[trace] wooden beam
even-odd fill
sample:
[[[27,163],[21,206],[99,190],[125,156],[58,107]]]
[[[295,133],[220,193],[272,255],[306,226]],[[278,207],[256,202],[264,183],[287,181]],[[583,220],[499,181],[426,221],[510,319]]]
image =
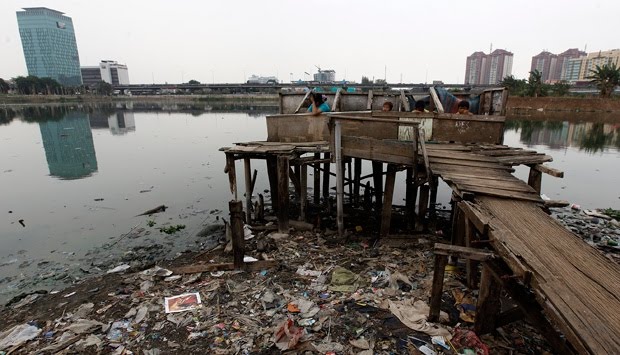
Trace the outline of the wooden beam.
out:
[[[251,225],[252,217],[251,213],[252,209],[252,189],[251,166],[251,162],[249,157],[245,157],[244,160],[245,185],[246,209],[246,222]]]
[[[564,172],[541,164],[535,164],[533,168],[541,172],[555,177],[562,178],[564,177]]]
[[[305,222],[306,218],[307,198],[307,165],[303,164],[302,166],[301,164],[300,175],[301,173],[300,180],[301,187],[300,192],[300,220]]]
[[[278,184],[278,210],[277,214],[278,220],[278,229],[280,233],[288,233],[289,225],[288,206],[289,208],[289,160],[288,156],[277,156]]]
[[[313,166],[313,191],[314,189],[313,194],[314,204],[319,206],[320,200],[321,183],[320,176],[320,170],[319,163],[315,162]],[[320,157],[320,153],[314,153],[314,159],[319,161]]]
[[[435,255],[433,280],[432,287],[430,304],[430,308],[428,320],[430,322],[436,322],[439,320],[441,301],[441,296],[443,292],[443,286],[445,271],[445,267],[447,264],[447,256],[439,254]]]
[[[430,183],[432,176],[432,171],[430,165],[428,154],[426,148],[425,139],[426,141],[425,133],[424,129],[420,129],[419,132],[420,136],[419,140],[424,160],[424,163],[426,171],[427,177]]]
[[[329,161],[324,163],[323,168],[323,181],[322,192],[324,200],[327,201],[329,195],[330,175],[330,170],[331,164]],[[324,159],[330,159],[331,158],[331,154],[327,152],[325,153],[324,154]]]
[[[437,109],[438,113],[442,114],[442,113],[446,112],[444,110],[444,108],[436,92],[434,87],[430,87],[429,90],[430,94],[435,105]]]
[[[229,202],[230,220],[232,233],[233,263],[235,269],[241,269],[245,266],[243,261],[245,248],[243,224],[243,209],[242,202],[233,200]]]
[[[401,89],[400,92],[400,100],[406,112],[410,112],[411,110],[409,102],[405,94],[404,89]]]
[[[442,243],[435,243],[433,252],[438,255],[452,256],[455,257],[468,260],[482,261],[482,262],[486,261],[491,260],[498,257],[495,253],[479,249],[455,245],[444,244]]]
[[[340,121],[336,121],[334,129],[334,143],[336,171],[337,211],[337,222],[338,232],[340,237],[344,237],[343,209],[344,189],[343,183],[344,179],[342,155],[342,127]]]
[[[541,192],[542,172],[541,172],[533,167],[531,167],[529,173],[528,181],[528,185],[531,186],[539,195]]]
[[[419,221],[418,230],[425,230],[427,226],[427,222],[426,215],[428,209],[429,197],[429,193],[430,189],[429,185],[421,185],[419,194],[418,219]]]
[[[338,112],[341,111],[340,108],[341,100],[342,90],[343,89],[339,88],[336,93],[333,103],[332,111],[334,112]]]
[[[457,202],[457,208],[463,212],[468,220],[472,223],[477,230],[482,236],[486,236],[488,232],[489,226],[489,219],[476,209],[472,203],[465,201]]]
[[[359,204],[360,198],[361,177],[362,167],[362,159],[360,158],[354,158],[354,166],[353,189],[353,200],[355,205]]]
[[[273,210],[276,212],[278,211],[278,178],[277,157],[271,154],[266,156],[266,161],[270,190],[271,201]]]
[[[477,289],[478,279],[478,272],[479,262],[469,259],[466,262],[466,279],[468,288],[472,290]],[[472,223],[469,219],[465,218],[465,224],[464,222],[465,232],[465,247],[471,248],[473,242],[475,238],[475,232],[474,227]]]
[[[373,90],[369,90],[368,93],[367,106],[367,110],[372,110],[373,94]]]
[[[237,189],[236,174],[235,161],[234,154],[226,153],[226,166],[225,170],[228,174],[231,194],[233,195],[234,201],[238,199]]]
[[[496,318],[501,309],[500,299],[501,289],[501,285],[495,278],[487,265],[483,265],[479,294],[476,309],[476,316],[474,326],[474,332],[478,335],[486,334],[495,330],[496,326]]]
[[[385,191],[383,199],[382,218],[381,217],[380,237],[382,238],[386,237],[389,233],[391,223],[392,207],[393,198],[395,181],[396,172],[397,170],[395,166],[389,163],[387,168],[388,172],[386,178],[385,187]]]
[[[294,112],[296,115],[300,111],[304,103],[308,98],[311,95],[312,91],[310,90],[305,94],[304,98],[301,101],[297,107]]]

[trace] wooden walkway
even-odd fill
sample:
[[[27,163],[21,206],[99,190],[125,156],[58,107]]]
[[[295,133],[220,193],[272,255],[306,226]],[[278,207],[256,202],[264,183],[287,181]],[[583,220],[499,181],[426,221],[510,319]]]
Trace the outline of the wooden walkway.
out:
[[[552,324],[563,333],[571,346],[566,348],[579,353],[602,354],[620,354],[620,266],[609,260],[542,210],[539,192],[512,174],[510,166],[520,164],[539,164],[552,158],[548,156],[503,146],[463,146],[446,144],[440,145],[428,144],[429,165],[433,173],[440,176],[463,201],[458,203],[465,220],[457,226],[463,230],[465,223],[476,229],[481,239],[487,239],[495,252],[499,254],[510,270],[511,275],[505,275],[515,279],[525,292],[512,298],[522,297],[529,291],[533,292],[533,297]],[[456,244],[471,245],[473,240],[460,240]],[[534,311],[527,307],[527,300],[517,300],[526,302],[525,313]]]

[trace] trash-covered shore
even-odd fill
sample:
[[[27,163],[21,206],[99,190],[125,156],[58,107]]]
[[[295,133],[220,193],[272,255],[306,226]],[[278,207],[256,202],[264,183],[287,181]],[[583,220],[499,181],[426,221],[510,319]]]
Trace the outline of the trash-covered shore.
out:
[[[472,332],[477,293],[464,286],[464,265],[447,265],[440,321],[435,324],[427,322],[433,267],[433,246],[435,242],[445,242],[441,228],[431,233],[383,240],[376,245],[361,227],[345,240],[337,239],[334,232],[313,230],[311,225],[301,223],[287,235],[275,232],[271,222],[253,229],[246,228],[246,262],[272,260],[276,266],[253,271],[211,271],[196,273],[174,272],[187,265],[202,266],[232,262],[232,255],[223,237],[223,228],[211,227],[222,243],[206,251],[184,253],[172,261],[148,265],[117,262],[103,274],[81,280],[61,291],[24,294],[2,307],[3,325],[0,329],[0,354],[51,353],[69,354],[74,353],[153,354],[178,353],[255,354],[281,353],[338,354],[537,354],[553,352],[546,341],[524,321],[516,322],[479,337]],[[614,219],[594,215],[571,207],[551,210],[554,217],[618,262],[618,247],[613,244],[620,236],[620,228]]]

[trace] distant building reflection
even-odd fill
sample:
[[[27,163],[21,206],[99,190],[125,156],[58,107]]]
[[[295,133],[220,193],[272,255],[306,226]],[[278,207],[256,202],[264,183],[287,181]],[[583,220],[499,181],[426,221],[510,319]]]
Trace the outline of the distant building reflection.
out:
[[[577,147],[591,153],[611,148],[620,149],[620,124],[597,123],[593,122],[574,123],[566,121],[513,121],[511,120],[506,122],[506,130],[514,130],[520,132],[520,141],[528,146],[541,145],[545,145],[552,149],[560,149],[568,147]]]
[[[92,128],[108,128],[113,135],[123,135],[136,130],[134,115],[134,112],[127,112],[119,111],[111,113],[107,112],[98,111],[90,114],[90,120]]]
[[[98,169],[92,133],[89,119],[87,113],[79,112],[72,112],[66,114],[61,120],[51,120],[39,122],[40,130],[50,173],[50,175],[58,177],[62,179],[78,179],[90,176]]]

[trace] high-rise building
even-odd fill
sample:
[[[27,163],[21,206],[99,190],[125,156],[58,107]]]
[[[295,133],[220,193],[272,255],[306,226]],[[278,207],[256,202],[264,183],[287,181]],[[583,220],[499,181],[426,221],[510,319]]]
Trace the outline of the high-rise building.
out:
[[[487,55],[482,52],[476,52],[467,57],[465,79],[465,84],[476,85],[494,85],[499,83],[506,77],[511,75],[513,60],[513,53],[507,51],[502,49],[496,49],[496,50]]]
[[[82,84],[79,57],[72,19],[61,12],[43,7],[35,7],[33,8],[25,8],[17,13],[18,25],[25,59],[29,75],[40,77],[49,77],[67,86],[76,86]]]
[[[314,81],[323,82],[334,82],[335,80],[335,71],[333,70],[323,70],[319,69],[318,73],[313,74],[314,80]]]
[[[556,70],[558,55],[554,54],[547,51],[544,51],[539,54],[533,57],[532,58],[531,66],[530,71],[532,72],[536,70],[541,73],[541,78],[544,83],[548,83],[552,81],[552,76]]]
[[[564,60],[562,67],[561,75],[560,79],[571,82],[588,81],[592,71],[595,70],[596,66],[602,66],[608,64],[615,64],[616,66],[620,66],[620,49],[615,49],[604,51],[593,52],[586,54],[585,52],[574,49],[570,49],[572,56]]]
[[[89,86],[95,86],[98,82],[103,81],[113,85],[128,85],[129,83],[128,69],[126,65],[117,63],[116,61],[106,60],[102,60],[99,66],[89,66],[81,67],[81,71],[84,85]]]
[[[569,60],[579,58],[587,55],[585,51],[581,51],[577,48],[571,48],[562,53],[558,54],[556,67],[554,72],[551,76],[550,82],[552,83],[563,80],[562,77],[565,70],[568,70]]]

